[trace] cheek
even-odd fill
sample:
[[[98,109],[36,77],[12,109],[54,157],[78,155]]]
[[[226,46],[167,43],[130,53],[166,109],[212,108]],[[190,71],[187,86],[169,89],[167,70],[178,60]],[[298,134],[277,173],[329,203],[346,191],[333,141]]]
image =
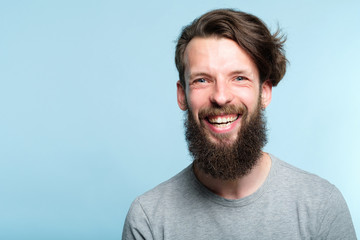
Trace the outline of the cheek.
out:
[[[192,91],[187,94],[187,100],[188,106],[193,112],[198,112],[199,109],[205,105],[206,105],[206,99],[207,99],[205,94],[204,94],[200,91]]]
[[[257,107],[258,102],[259,98],[259,91],[252,90],[248,89],[246,90],[242,89],[244,90],[240,92],[242,93],[237,94],[237,98],[239,102],[247,107],[247,108],[249,112],[253,112]]]
[[[243,89],[243,92],[242,90],[240,95],[239,93],[239,96],[242,100],[245,103],[251,105],[254,103],[256,103],[259,97],[259,90],[255,88],[249,88],[247,89]]]

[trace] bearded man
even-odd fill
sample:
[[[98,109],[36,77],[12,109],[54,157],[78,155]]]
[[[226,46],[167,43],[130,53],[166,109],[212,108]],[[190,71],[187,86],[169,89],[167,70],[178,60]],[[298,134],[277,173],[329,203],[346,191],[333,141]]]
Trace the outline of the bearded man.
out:
[[[356,239],[355,232],[347,205],[338,189],[324,179],[296,168],[261,150],[267,141],[264,111],[271,101],[272,89],[284,76],[287,62],[283,49],[284,39],[277,33],[271,34],[263,22],[255,16],[246,13],[228,9],[221,9],[209,12],[195,20],[182,31],[177,43],[175,60],[180,79],[177,83],[177,99],[180,109],[184,110],[186,115],[185,124],[186,134],[189,150],[194,160],[192,164],[174,177],[139,197],[133,203],[126,218],[123,234],[123,240],[138,239],[340,239]]]

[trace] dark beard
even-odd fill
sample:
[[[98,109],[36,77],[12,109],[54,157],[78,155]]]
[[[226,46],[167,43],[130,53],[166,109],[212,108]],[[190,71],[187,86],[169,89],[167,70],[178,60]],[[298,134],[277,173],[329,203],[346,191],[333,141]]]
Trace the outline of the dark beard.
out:
[[[262,149],[265,145],[267,141],[266,130],[266,121],[262,110],[260,104],[258,104],[257,108],[252,115],[248,117],[248,112],[246,108],[237,138],[233,144],[227,144],[221,141],[218,143],[211,142],[207,137],[203,129],[196,123],[191,110],[187,110],[187,119],[184,123],[186,131],[186,138],[189,150],[194,159],[194,163],[197,168],[217,179],[226,180],[234,180],[237,178],[247,175],[250,171],[257,163],[262,153]],[[220,110],[218,107],[216,111]]]

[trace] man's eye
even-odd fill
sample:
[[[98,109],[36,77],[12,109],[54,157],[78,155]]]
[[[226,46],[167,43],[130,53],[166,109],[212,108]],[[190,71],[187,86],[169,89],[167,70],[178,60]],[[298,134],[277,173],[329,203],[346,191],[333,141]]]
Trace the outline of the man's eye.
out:
[[[195,82],[204,83],[207,81],[203,78],[201,78],[196,80],[195,81]]]
[[[240,76],[236,77],[237,82],[238,81],[241,81],[245,79],[241,76]]]

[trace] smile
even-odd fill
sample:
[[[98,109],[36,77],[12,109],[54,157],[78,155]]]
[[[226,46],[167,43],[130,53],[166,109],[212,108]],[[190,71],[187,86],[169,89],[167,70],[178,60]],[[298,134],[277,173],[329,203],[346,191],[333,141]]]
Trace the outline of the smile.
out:
[[[233,123],[239,118],[239,115],[233,114],[229,115],[215,116],[209,116],[206,118],[208,122],[212,125],[217,128],[226,128],[230,126]]]

